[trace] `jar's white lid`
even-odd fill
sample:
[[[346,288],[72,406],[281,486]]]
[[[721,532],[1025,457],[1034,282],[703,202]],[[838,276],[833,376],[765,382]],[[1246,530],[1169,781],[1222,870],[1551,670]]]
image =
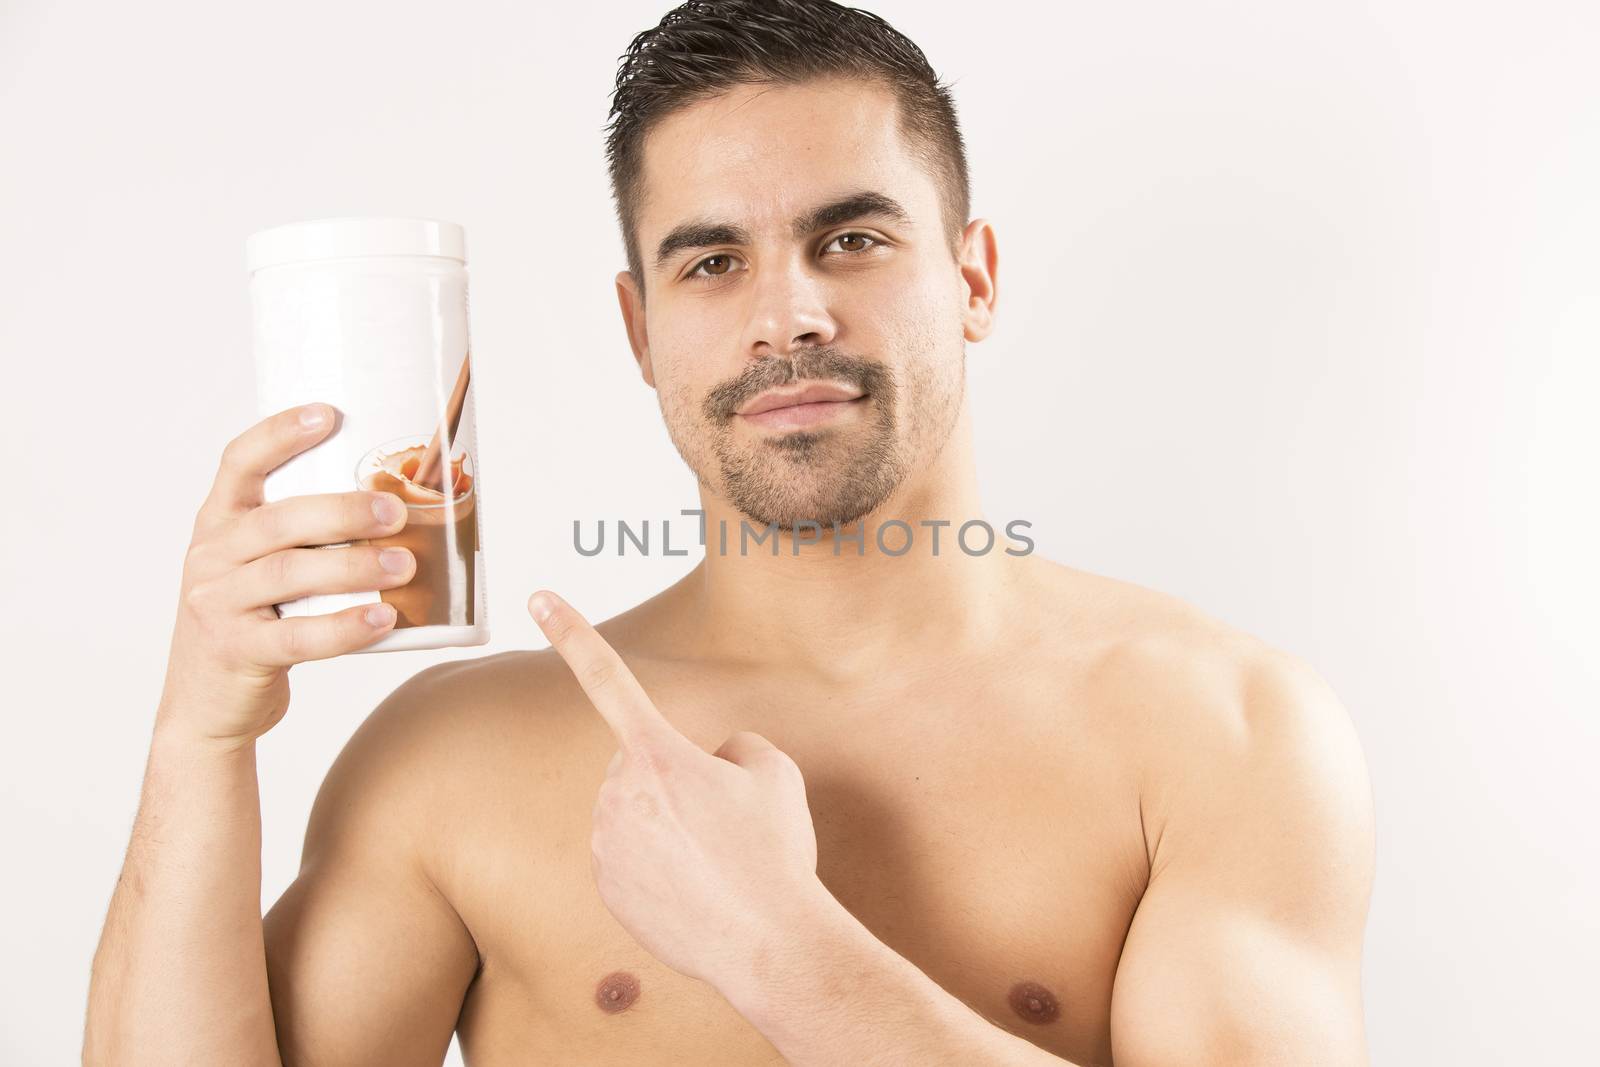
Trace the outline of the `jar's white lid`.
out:
[[[256,232],[246,239],[246,256],[249,272],[254,272],[265,267],[300,261],[369,256],[431,256],[449,258],[465,263],[464,229],[457,224],[438,220],[377,217],[349,217],[296,222]]]

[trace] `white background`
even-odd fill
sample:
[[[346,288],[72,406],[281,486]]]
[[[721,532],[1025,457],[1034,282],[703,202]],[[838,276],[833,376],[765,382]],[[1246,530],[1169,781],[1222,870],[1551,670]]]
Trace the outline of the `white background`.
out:
[[[1355,717],[1375,780],[1380,852],[1364,984],[1375,1063],[1564,1063],[1595,1048],[1597,629],[1596,403],[1600,398],[1600,21],[1592,4],[1322,3],[955,4],[892,0],[873,8],[915,39],[954,86],[972,157],[975,215],[993,220],[1001,251],[998,331],[968,354],[985,504],[991,519],[1027,518],[1045,556],[1165,590],[1307,659],[1330,679]],[[666,4],[52,3],[0,0],[0,425],[10,479],[3,530],[5,726],[0,756],[0,1062],[65,1064],[77,1058],[89,963],[131,823],[190,524],[226,441],[255,420],[243,238],[255,228],[345,213],[424,215],[462,222],[468,235],[493,643],[487,648],[355,657],[295,668],[292,714],[261,746],[267,903],[291,880],[313,791],[342,742],[384,693],[427,663],[543,644],[522,606],[533,587],[553,585],[598,621],[667,585],[694,559],[580,558],[570,545],[572,519],[668,516],[697,498],[627,350],[610,279],[623,262],[605,178],[601,139],[617,57]]]

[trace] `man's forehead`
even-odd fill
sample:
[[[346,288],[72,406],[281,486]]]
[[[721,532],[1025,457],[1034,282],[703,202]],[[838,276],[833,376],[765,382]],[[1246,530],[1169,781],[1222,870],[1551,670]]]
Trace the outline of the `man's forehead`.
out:
[[[694,220],[720,220],[752,227],[787,227],[795,218],[846,191],[879,190],[906,206],[912,214],[921,214],[920,169],[910,157],[898,129],[895,98],[887,89],[855,81],[783,86],[744,86],[671,114],[650,132],[644,143],[639,229],[642,246],[647,249],[666,231]]]

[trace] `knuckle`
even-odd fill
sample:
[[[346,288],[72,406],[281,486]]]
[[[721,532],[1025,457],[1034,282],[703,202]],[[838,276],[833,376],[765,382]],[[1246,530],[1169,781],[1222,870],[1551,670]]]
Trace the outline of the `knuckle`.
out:
[[[341,617],[338,639],[342,648],[355,648],[370,644],[379,638],[373,627],[365,621],[365,613],[374,604],[385,603],[380,596],[378,601],[361,605],[349,610]],[[396,623],[400,621],[398,608],[395,608]]]
[[[632,759],[636,768],[658,778],[666,776],[670,763],[667,752],[656,743],[646,740],[635,741]]]
[[[213,594],[213,583],[206,581],[197,581],[190,584],[183,592],[182,601],[185,608],[191,615],[202,616],[209,612]]]
[[[213,552],[208,542],[198,539],[191,542],[184,559],[184,570],[192,574],[202,574],[208,572]]]
[[[558,610],[545,621],[546,633],[553,646],[565,643],[572,633],[572,623]]]
[[[749,760],[752,764],[768,768],[771,773],[793,780],[803,781],[803,776],[799,766],[790,755],[759,734],[746,732],[745,736],[745,745],[749,751]]]
[[[274,589],[280,589],[286,587],[292,583],[295,571],[293,554],[288,551],[278,551],[267,557],[264,563],[268,579]]]
[[[194,520],[191,526],[191,548],[203,539],[213,524],[211,508],[209,503],[197,510]]]
[[[603,688],[609,685],[615,680],[616,672],[614,665],[605,659],[597,659],[584,664],[580,671],[580,678],[585,689],[591,691]]]
[[[246,447],[246,434],[241,434],[231,439],[223,448],[220,457],[219,465],[223,468],[235,470],[241,466],[243,453]]]
[[[375,509],[376,505],[386,494],[379,492],[355,492],[346,497],[344,522],[350,530],[364,530],[383,525],[379,522]]]
[[[284,508],[278,503],[259,506],[251,512],[251,520],[262,537],[276,542],[280,537],[285,526]]]
[[[284,658],[297,663],[306,655],[307,637],[307,628],[304,624],[307,620],[296,619],[292,620],[281,620],[281,628],[280,645]]]

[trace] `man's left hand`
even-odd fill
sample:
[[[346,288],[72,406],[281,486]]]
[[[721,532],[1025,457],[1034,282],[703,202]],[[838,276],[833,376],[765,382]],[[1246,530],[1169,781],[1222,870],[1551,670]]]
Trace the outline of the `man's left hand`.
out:
[[[801,773],[791,758],[757,733],[735,732],[709,754],[668,723],[618,654],[576,610],[555,594],[542,590],[529,599],[528,609],[612,731],[620,748],[608,767],[593,811],[592,868],[602,902],[641,946],[672,969],[722,989],[751,978],[763,954],[786,938],[804,937],[803,917],[832,898],[816,876],[817,846]]]

